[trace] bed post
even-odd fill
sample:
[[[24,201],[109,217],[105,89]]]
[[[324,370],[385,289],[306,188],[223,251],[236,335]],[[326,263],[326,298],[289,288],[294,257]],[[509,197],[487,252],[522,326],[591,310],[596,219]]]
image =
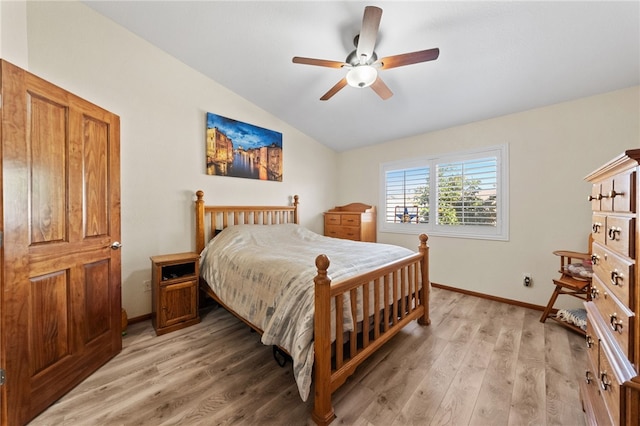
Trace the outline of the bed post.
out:
[[[298,209],[299,197],[298,195],[294,195],[293,198],[294,213],[294,217],[293,219],[295,224],[299,224],[298,213]]]
[[[429,314],[430,301],[429,298],[430,289],[429,268],[429,248],[427,243],[428,237],[426,234],[420,234],[419,237],[420,242],[419,251],[423,255],[421,265],[422,276],[421,301],[424,308],[424,315],[417,320],[420,325],[429,325],[431,321]]]
[[[314,347],[315,355],[314,368],[315,372],[314,389],[314,405],[312,416],[315,423],[319,425],[327,425],[336,417],[331,402],[331,341],[330,318],[331,310],[330,289],[331,281],[327,274],[330,261],[326,255],[322,254],[316,258],[317,275],[314,279],[315,287]]]
[[[204,193],[202,190],[197,190],[196,195],[197,199],[195,203],[196,232],[195,237],[196,252],[201,253],[205,246],[205,242],[204,207],[204,199],[203,201]]]

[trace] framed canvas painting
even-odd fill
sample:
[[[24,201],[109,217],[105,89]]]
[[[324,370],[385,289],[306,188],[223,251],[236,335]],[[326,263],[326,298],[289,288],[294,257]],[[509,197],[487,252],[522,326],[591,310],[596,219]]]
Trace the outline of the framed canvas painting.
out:
[[[208,175],[215,175],[275,181],[282,181],[283,176],[282,133],[263,128],[211,113],[207,113],[206,122],[206,170]]]

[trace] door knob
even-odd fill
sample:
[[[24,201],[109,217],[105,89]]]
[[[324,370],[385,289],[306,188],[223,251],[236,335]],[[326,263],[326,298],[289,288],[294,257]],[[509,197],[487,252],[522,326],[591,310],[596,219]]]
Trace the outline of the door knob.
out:
[[[112,248],[110,249],[116,250],[120,249],[122,246],[122,244],[120,242],[116,241],[112,243],[110,247]]]

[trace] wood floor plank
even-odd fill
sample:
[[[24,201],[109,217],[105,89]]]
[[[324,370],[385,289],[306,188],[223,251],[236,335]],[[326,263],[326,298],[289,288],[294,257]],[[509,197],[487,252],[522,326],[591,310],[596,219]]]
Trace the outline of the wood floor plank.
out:
[[[468,424],[472,414],[474,406],[479,394],[484,378],[494,347],[492,343],[483,341],[481,338],[476,338],[470,346],[462,366],[458,371],[452,382],[430,424],[440,426],[449,425],[454,426]]]
[[[479,325],[477,339],[486,342],[495,344],[496,341],[499,334],[501,324],[497,320],[500,316],[500,310],[502,303],[491,301],[485,301],[485,303],[480,303],[477,305],[476,316],[476,320]]]
[[[539,316],[537,312],[526,311],[522,328],[521,342],[519,347],[516,374],[510,408],[508,425],[544,425],[546,418],[545,369],[545,352],[544,325],[538,321]]]
[[[511,319],[513,326],[502,326],[484,377],[483,383],[470,420],[470,424],[482,425],[487,424],[503,425],[508,423],[513,385],[515,380],[518,355],[521,337],[521,331],[522,317],[519,323],[512,317]]]
[[[395,419],[393,424],[401,425],[406,424],[424,424],[425,419],[430,419],[434,416],[465,357],[465,355],[469,349],[470,342],[458,341],[447,342],[444,348],[431,368],[426,373],[416,390],[407,401],[399,414]]]
[[[545,330],[545,371],[547,402],[546,407],[546,425],[576,425],[583,418],[582,407],[570,404],[577,396],[579,399],[579,383],[572,374],[575,360],[571,357],[570,335],[564,332],[558,327],[550,327]]]
[[[383,375],[376,374],[376,378],[381,378],[382,380],[371,380],[375,385],[369,387],[375,390],[376,398],[362,413],[361,416],[370,421],[374,421],[386,424],[390,424],[395,419],[402,408],[405,402],[415,391],[428,369],[423,363],[415,364],[410,361],[404,363],[393,365],[386,366],[387,373]]]
[[[587,357],[582,337],[552,322],[539,324],[540,312],[440,289],[431,289],[431,326],[425,327],[412,323],[360,366],[333,397],[337,425],[482,425],[584,425],[577,386]],[[202,323],[158,337],[148,321],[131,325],[124,339],[121,353],[35,419],[31,426],[230,425],[311,425],[312,395],[306,402],[300,399],[289,363],[284,369],[277,366],[268,347],[263,346],[258,335],[223,309],[203,311]]]

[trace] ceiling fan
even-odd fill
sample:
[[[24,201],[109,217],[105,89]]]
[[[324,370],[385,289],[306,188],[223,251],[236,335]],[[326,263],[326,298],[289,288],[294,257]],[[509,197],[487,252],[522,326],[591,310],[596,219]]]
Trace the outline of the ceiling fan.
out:
[[[347,85],[358,88],[371,87],[384,101],[394,95],[378,74],[378,70],[383,70],[438,59],[440,49],[436,48],[391,56],[378,59],[374,50],[383,9],[373,6],[365,7],[360,34],[353,39],[356,49],[349,54],[344,62],[301,57],[293,57],[292,61],[296,63],[334,68],[349,68],[346,76],[342,79],[319,99],[325,102]]]

